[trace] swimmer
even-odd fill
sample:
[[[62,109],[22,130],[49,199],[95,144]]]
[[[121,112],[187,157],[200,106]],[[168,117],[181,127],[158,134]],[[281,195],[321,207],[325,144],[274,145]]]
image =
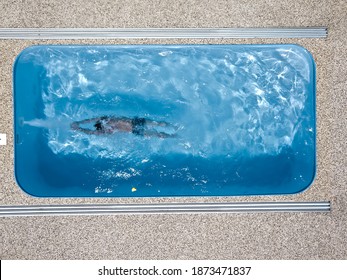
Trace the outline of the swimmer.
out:
[[[93,118],[80,121],[73,122],[71,125],[71,129],[83,132],[90,135],[105,135],[112,134],[116,132],[125,132],[132,133],[138,136],[155,137],[164,138],[171,138],[176,137],[176,134],[169,134],[164,132],[160,132],[155,129],[157,127],[171,127],[177,130],[176,127],[166,122],[161,122],[153,121],[148,119],[136,117],[132,118],[122,117],[105,116],[101,117]],[[81,127],[80,125],[93,122],[95,129],[89,129]]]

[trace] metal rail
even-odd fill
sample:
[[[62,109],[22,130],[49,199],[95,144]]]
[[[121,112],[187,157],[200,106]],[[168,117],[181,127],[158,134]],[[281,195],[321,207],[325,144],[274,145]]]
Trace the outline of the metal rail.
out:
[[[236,203],[182,203],[160,204],[92,204],[70,205],[33,205],[5,206],[0,206],[0,217],[13,216],[41,216],[64,215],[83,215],[128,214],[160,214],[199,213],[243,213],[266,212],[330,212],[330,202],[254,202],[250,203],[246,202],[238,202]]]
[[[0,28],[0,39],[110,39],[151,38],[235,38],[321,38],[327,38],[327,27],[312,27],[290,28],[283,28],[279,27],[277,28]]]

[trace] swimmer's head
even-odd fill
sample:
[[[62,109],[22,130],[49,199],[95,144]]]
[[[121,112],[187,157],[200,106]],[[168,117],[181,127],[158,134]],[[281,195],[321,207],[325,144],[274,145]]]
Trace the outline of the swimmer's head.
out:
[[[101,122],[102,121],[97,121],[94,126],[95,127],[97,131],[103,130],[103,126]]]

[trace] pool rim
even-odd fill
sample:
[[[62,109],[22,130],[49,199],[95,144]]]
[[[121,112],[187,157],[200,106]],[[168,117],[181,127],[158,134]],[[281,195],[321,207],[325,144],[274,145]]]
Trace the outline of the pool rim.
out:
[[[12,87],[13,119],[13,124],[14,164],[14,173],[15,181],[24,193],[36,198],[104,198],[108,199],[121,198],[153,198],[198,197],[238,197],[261,196],[276,196],[300,194],[310,188],[315,182],[317,175],[317,142],[316,95],[317,80],[316,73],[316,64],[313,56],[309,50],[299,44],[288,44],[285,43],[281,44],[206,44],[131,44],[79,44],[38,44],[29,46],[22,49],[16,57],[12,69]],[[293,192],[275,193],[252,193],[233,195],[216,195],[218,194],[190,195],[176,194],[173,196],[166,195],[162,196],[148,196],[144,195],[130,196],[105,196],[101,195],[87,196],[49,196],[34,194],[30,192],[21,185],[17,170],[18,166],[17,162],[18,158],[17,144],[18,138],[17,134],[16,109],[16,88],[15,84],[16,68],[21,56],[26,52],[32,49],[43,47],[65,47],[69,48],[88,47],[105,47],[123,48],[140,47],[144,48],[159,47],[161,46],[166,47],[203,47],[207,46],[215,48],[219,48],[231,46],[262,47],[268,48],[278,46],[290,46],[299,49],[306,57],[310,63],[312,80],[312,89],[313,123],[314,127],[313,144],[314,153],[312,177],[306,185],[300,189]]]

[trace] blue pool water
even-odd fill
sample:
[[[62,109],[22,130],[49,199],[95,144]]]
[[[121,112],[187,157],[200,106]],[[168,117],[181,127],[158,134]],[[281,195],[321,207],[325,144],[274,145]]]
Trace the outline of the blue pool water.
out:
[[[296,193],[308,187],[313,180],[315,172],[315,66],[311,55],[302,47],[295,45],[180,45],[82,46],[55,46],[47,45],[27,48],[17,58],[14,69],[15,170],[17,181],[23,190],[32,195],[46,197],[96,197],[183,196],[283,194]],[[70,127],[74,122],[103,116],[133,118],[137,117],[171,124],[166,127],[154,127],[155,133],[164,133],[176,136],[167,138],[143,136],[121,131],[110,134],[88,134]],[[84,129],[94,129],[93,124],[85,124]]]

